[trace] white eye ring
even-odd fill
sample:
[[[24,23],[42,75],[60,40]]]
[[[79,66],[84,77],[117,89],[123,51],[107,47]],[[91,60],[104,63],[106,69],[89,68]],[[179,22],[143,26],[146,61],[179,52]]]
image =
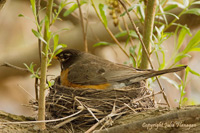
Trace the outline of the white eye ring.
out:
[[[71,53],[65,53],[65,56],[69,57],[70,55],[71,57]]]
[[[68,59],[61,58],[61,62],[64,62]]]

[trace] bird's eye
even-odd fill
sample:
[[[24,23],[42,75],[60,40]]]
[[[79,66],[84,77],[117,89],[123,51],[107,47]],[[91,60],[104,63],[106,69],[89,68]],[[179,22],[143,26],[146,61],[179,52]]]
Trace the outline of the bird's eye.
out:
[[[62,58],[63,58],[63,53],[59,54],[59,57]]]
[[[71,53],[65,53],[65,57],[70,57],[71,55]]]
[[[66,61],[71,57],[71,53],[63,53],[60,55],[61,59],[60,57],[61,62],[65,62]]]

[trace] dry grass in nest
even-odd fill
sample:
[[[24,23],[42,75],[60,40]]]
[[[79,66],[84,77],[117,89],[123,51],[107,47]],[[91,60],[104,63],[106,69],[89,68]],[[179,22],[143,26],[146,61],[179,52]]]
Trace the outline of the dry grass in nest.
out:
[[[101,128],[111,126],[113,121],[118,118],[122,115],[126,115],[130,113],[134,113],[138,112],[143,111],[149,108],[154,108],[154,101],[152,97],[153,96],[152,92],[148,90],[144,85],[144,82],[137,83],[131,86],[120,89],[112,89],[100,90],[92,89],[72,88],[66,87],[59,85],[59,82],[55,82],[57,83],[51,88],[48,96],[46,101],[46,105],[48,114],[48,118],[51,119],[62,118],[68,116],[66,120],[60,123],[54,123],[56,128],[66,125],[66,123],[72,122],[74,129],[87,129],[92,130],[101,124]]]

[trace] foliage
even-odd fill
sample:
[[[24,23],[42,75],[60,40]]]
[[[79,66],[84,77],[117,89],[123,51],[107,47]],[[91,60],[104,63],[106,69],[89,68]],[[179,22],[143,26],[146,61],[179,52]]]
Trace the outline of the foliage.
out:
[[[156,19],[155,24],[152,41],[152,50],[150,54],[156,54],[157,62],[159,66],[159,70],[166,68],[167,66],[172,67],[177,66],[177,63],[181,61],[182,59],[190,57],[190,52],[193,51],[200,52],[200,31],[197,32],[191,39],[187,45],[184,50],[181,49],[186,36],[192,36],[190,30],[186,25],[182,25],[176,21],[183,15],[186,14],[200,15],[200,8],[189,8],[193,5],[200,5],[200,1],[193,1],[185,0],[181,3],[173,1],[160,0],[156,8]],[[179,101],[180,107],[188,99],[184,97],[185,93],[184,89],[186,88],[187,77],[189,72],[192,74],[200,77],[200,74],[193,70],[188,66],[186,70],[185,75],[183,80],[179,77],[181,84],[179,84],[172,80],[163,76],[165,80],[174,85],[179,90],[181,95]],[[145,16],[145,6],[142,0],[136,4],[132,4],[128,1],[124,1],[129,5],[128,12],[133,12],[137,18],[136,22],[144,26]],[[130,59],[129,62],[133,64],[134,67],[139,67],[140,63],[141,63],[142,49],[141,45],[130,46]],[[106,15],[108,10],[115,8],[113,3],[117,0],[108,0],[107,4],[100,3],[99,6],[100,18],[105,27],[108,27],[108,21]],[[173,35],[175,36],[175,44],[172,56],[169,60],[165,59],[166,55],[166,51],[163,47],[163,42],[168,40],[167,39]],[[119,30],[120,32],[115,35],[115,38],[127,37],[126,44],[131,44],[130,39],[133,38],[138,39],[138,37],[135,32],[135,31],[131,29],[127,30]],[[176,8],[180,8],[183,10],[177,15],[170,12]],[[106,42],[99,42],[93,46],[95,46],[108,45],[112,43]],[[127,14],[120,6],[121,14],[119,15],[121,18]],[[171,26],[176,26],[175,32],[171,32],[167,31]],[[167,15],[174,17],[173,21],[168,22]],[[155,78],[151,80],[155,81]],[[183,64],[178,64],[181,65]]]

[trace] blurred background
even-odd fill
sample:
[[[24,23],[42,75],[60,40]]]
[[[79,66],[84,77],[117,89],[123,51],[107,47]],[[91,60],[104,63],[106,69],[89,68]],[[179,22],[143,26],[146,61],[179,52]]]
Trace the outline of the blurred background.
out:
[[[19,67],[25,68],[24,63],[29,64],[33,62],[39,66],[37,38],[33,34],[31,30],[36,28],[29,0],[8,0],[0,12],[0,65],[4,64],[6,62]],[[8,67],[0,66],[0,110],[2,110],[11,113],[29,116],[33,116],[35,113],[28,106],[29,100],[35,98],[35,92],[34,88],[35,80],[26,72],[21,71]],[[85,4],[82,6],[83,14],[88,20],[87,36],[89,52],[96,55],[117,63],[123,63],[129,60],[123,52],[116,45],[93,47],[94,44],[100,41],[104,41],[114,43],[99,20],[90,4]],[[67,44],[67,48],[72,48],[82,50],[84,50],[83,38],[78,9],[70,15],[62,18],[62,21],[58,21],[52,26],[52,30],[55,31],[65,27],[69,30],[60,33],[60,43]],[[189,74],[188,83],[186,89],[187,93],[186,95],[189,100],[189,104],[200,104],[200,77]],[[174,108],[178,105],[175,99],[179,99],[181,93],[171,84],[161,78],[161,83],[166,92],[168,98],[169,98],[170,103]],[[187,24],[193,35],[200,29],[200,17],[193,15],[186,15],[178,21],[183,24]],[[182,63],[187,65],[200,74],[200,53],[196,52],[190,52],[191,57],[182,60]],[[172,36],[163,44],[166,54],[166,60],[168,60],[172,54],[174,43],[174,36]],[[60,68],[57,61],[53,61],[52,65],[48,71],[49,75],[54,75],[50,78],[54,78],[60,74]],[[107,15],[108,19],[108,25],[112,32],[115,34],[119,32],[119,28],[114,26],[111,16]],[[174,74],[168,74],[164,76],[179,82]],[[185,37],[183,50],[191,38],[189,35]],[[151,86],[156,92],[160,90],[155,82]],[[122,37],[118,39],[124,46],[126,39]],[[161,94],[155,98],[159,101],[163,101]],[[172,12],[176,14],[180,13],[181,9],[176,9]],[[138,40],[134,40],[134,45],[138,45]],[[19,17],[18,14],[22,14],[26,17]],[[152,55],[152,61],[154,62],[155,55]],[[138,25],[141,31],[143,30],[141,25]],[[124,48],[129,52],[129,46]],[[129,21],[125,16],[129,27]],[[179,72],[178,74],[183,74],[183,72]],[[120,28],[124,29],[124,25]],[[172,18],[168,17],[169,21]],[[175,30],[172,28],[168,30]],[[69,5],[66,10],[71,6]],[[154,64],[156,69],[156,62],[155,64]],[[98,4],[97,0],[96,4]]]

